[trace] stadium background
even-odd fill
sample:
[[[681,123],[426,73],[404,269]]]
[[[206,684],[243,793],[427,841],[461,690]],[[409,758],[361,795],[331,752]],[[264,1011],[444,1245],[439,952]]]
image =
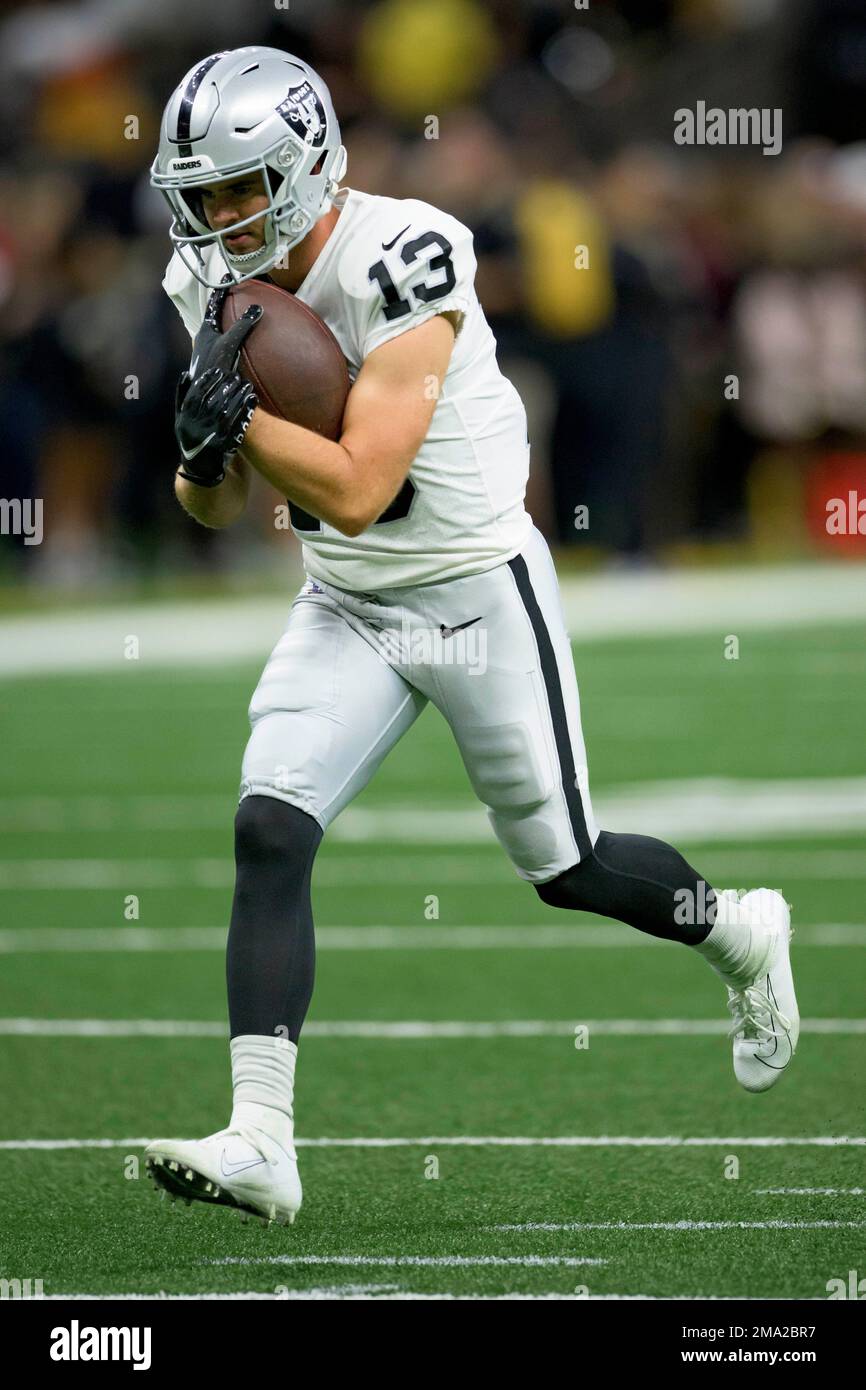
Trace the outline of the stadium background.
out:
[[[827,1279],[863,1267],[863,1033],[866,535],[827,530],[827,501],[866,497],[866,7],[858,0],[562,0],[290,0],[91,0],[7,8],[0,33],[0,498],[44,498],[44,540],[0,533],[0,710],[5,737],[0,800],[0,1076],[6,1101],[0,1148],[7,1212],[0,1275],[44,1277],[47,1292],[254,1291],[385,1297],[407,1293],[571,1295],[578,1280],[594,1293],[824,1297]],[[168,255],[166,208],[147,183],[162,106],[179,78],[203,53],[260,42],[300,52],[330,83],[349,152],[350,187],[429,199],[474,229],[480,297],[528,410],[534,454],[529,509],[555,547],[581,691],[594,800],[606,827],[667,836],[719,885],[781,887],[793,901],[804,1038],[791,1078],[762,1100],[736,1091],[716,981],[685,956],[611,923],[553,913],[518,883],[487,828],[444,727],[429,711],[333,830],[317,864],[318,986],[297,1069],[305,1212],[281,1245],[205,1209],[172,1227],[131,1164],[145,1135],[209,1132],[226,1121],[227,1069],[222,954],[232,886],[231,824],[248,699],[300,575],[297,545],[273,524],[274,494],[261,485],[242,524],[218,534],[195,525],[173,501],[172,393],[190,342],[159,284]],[[783,152],[674,144],[674,111],[696,106],[782,108]],[[745,1181],[722,1181],[728,1154],[739,1156]],[[591,1047],[575,1048],[574,1026],[589,1020]]]
[[[0,279],[4,495],[45,498],[44,545],[2,544],[4,575],[62,589],[204,567],[209,573],[285,571],[286,535],[274,532],[270,495],[262,488],[255,516],[228,537],[209,534],[180,516],[172,495],[172,395],[177,374],[188,359],[186,334],[158,285],[166,259],[166,207],[146,181],[163,103],[179,76],[205,51],[257,41],[298,50],[320,69],[332,87],[350,155],[348,183],[365,191],[425,197],[467,221],[476,235],[478,290],[500,344],[501,359],[527,397],[534,448],[533,513],[551,539],[593,558],[673,557],[710,545],[764,556],[865,550],[866,537],[827,538],[823,500],[864,484],[863,433],[866,428],[866,149],[863,120],[866,14],[853,0],[680,0],[519,3],[515,0],[404,0],[238,5],[232,0],[93,0],[79,5],[31,4],[7,17],[0,32]],[[702,100],[714,107],[782,108],[785,146],[777,157],[743,147],[688,148],[673,143],[673,110]],[[589,247],[590,267],[575,274],[574,248]],[[589,507],[589,528],[574,528],[576,505]],[[739,400],[726,399],[725,380],[740,378]]]

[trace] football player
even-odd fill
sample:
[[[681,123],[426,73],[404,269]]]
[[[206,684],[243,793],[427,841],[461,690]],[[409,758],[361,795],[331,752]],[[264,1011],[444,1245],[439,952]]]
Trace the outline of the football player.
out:
[[[598,913],[686,947],[707,961],[728,988],[735,1077],[751,1092],[773,1086],[794,1056],[799,1025],[789,957],[789,908],[780,894],[767,890],[716,893],[672,846],[651,837],[600,830],[592,811],[575,673],[551,555],[523,505],[529,460],[525,411],[518,393],[497,367],[496,344],[476,295],[472,233],[454,217],[423,201],[369,195],[341,185],[347,162],[331,97],[319,75],[299,58],[272,48],[247,47],[211,55],[186,74],[167,104],[151,178],[171,205],[173,253],[163,284],[193,339],[192,361],[179,386],[175,427],[181,456],[175,484],[179,503],[205,526],[226,527],[243,513],[253,468],[287,498],[307,576],[253,696],[235,827],[236,881],[226,958],[234,1106],[227,1127],[201,1140],[152,1142],[147,1151],[152,1177],[173,1195],[222,1203],[276,1222],[293,1221],[302,1199],[293,1134],[293,1091],[298,1042],[313,988],[314,938],[310,886],[316,852],[329,825],[364,786],[430,700],[450,724],[471,783],[516,871],[550,906]],[[262,311],[252,306],[225,335],[218,328],[224,285],[263,276],[296,295],[325,321],[345,353],[353,382],[337,443],[266,413],[238,371],[239,348]]]

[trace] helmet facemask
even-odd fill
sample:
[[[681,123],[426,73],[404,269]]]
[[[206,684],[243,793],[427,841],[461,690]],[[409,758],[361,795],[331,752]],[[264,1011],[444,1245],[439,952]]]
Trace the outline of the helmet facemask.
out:
[[[171,242],[192,274],[209,289],[219,287],[225,272],[216,280],[209,278],[204,250],[215,243],[235,284],[273,269],[309,232],[322,213],[314,214],[309,204],[331,205],[347,162],[344,147],[323,154],[309,146],[299,150],[296,142],[288,139],[272,153],[231,171],[213,170],[207,178],[200,174],[193,180],[161,175],[152,169],[151,179],[162,191],[172,211]],[[229,183],[260,172],[268,206],[218,231],[208,225],[197,189],[216,183]],[[264,219],[262,246],[244,254],[233,253],[223,239]],[[291,195],[300,175],[308,171],[306,208]],[[311,172],[320,162],[322,167],[317,174]]]

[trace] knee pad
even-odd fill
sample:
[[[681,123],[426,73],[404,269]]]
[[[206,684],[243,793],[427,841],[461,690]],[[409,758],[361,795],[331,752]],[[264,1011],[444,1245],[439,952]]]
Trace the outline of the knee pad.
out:
[[[290,803],[271,796],[250,794],[241,801],[235,816],[235,850],[237,863],[262,862],[275,858],[302,858],[306,861],[319,844],[323,832],[314,818]]]

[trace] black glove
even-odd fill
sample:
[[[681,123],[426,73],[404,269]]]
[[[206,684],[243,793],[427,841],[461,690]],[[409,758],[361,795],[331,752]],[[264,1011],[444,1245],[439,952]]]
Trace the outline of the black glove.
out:
[[[227,332],[221,333],[217,325],[226,290],[220,288],[211,295],[203,324],[194,341],[190,370],[183,373],[178,383],[175,410],[175,431],[183,459],[179,469],[180,476],[200,486],[214,487],[223,481],[228,461],[242,443],[247,428],[258,403],[254,388],[239,375],[237,368],[242,344],[262,315],[262,306],[252,304]]]

